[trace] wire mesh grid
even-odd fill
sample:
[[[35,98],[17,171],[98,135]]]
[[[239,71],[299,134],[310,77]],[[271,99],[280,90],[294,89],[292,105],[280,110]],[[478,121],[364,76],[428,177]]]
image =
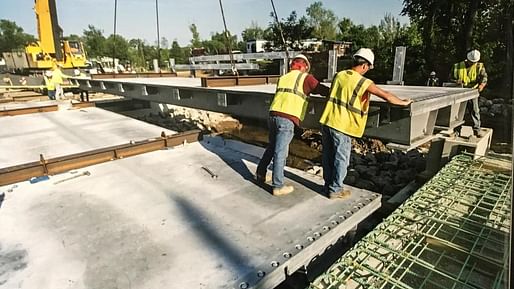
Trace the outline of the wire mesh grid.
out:
[[[322,275],[311,284],[310,288],[397,288],[408,289],[412,288],[457,289],[506,288],[507,257],[510,249],[508,236],[510,228],[510,216],[512,181],[510,171],[503,168],[509,167],[508,162],[491,158],[482,158],[474,161],[472,156],[464,154],[456,157],[401,206],[343,256]]]

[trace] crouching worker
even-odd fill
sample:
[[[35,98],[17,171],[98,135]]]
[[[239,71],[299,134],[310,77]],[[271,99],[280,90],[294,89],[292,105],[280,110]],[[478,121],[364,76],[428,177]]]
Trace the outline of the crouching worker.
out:
[[[412,100],[403,100],[392,94],[377,87],[374,82],[362,76],[373,68],[374,56],[373,52],[367,48],[361,48],[354,54],[352,68],[338,73],[332,82],[330,95],[323,113],[320,119],[322,135],[322,159],[324,183],[324,191],[330,199],[345,199],[351,196],[350,190],[343,189],[343,181],[346,176],[350,158],[351,146],[351,137],[359,138],[363,135],[367,119],[370,97],[371,93],[395,105],[406,106],[410,104]]]
[[[266,178],[267,168],[273,159],[272,172],[272,180],[273,196],[284,195],[293,192],[293,186],[284,184],[284,169],[288,153],[289,146],[294,134],[294,128],[299,125],[304,118],[307,109],[308,99],[307,99],[311,92],[324,96],[328,96],[329,92],[329,88],[321,83],[312,75],[308,73],[311,66],[309,61],[306,56],[301,54],[293,57],[290,67],[290,72],[280,77],[278,81],[275,95],[271,104],[268,122],[269,130],[269,143],[258,165],[256,173],[256,181],[262,183],[266,182]]]

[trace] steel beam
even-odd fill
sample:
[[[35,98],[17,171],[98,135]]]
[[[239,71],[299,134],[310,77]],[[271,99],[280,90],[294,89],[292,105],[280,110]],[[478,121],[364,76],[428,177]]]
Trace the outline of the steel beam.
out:
[[[376,96],[372,96],[365,136],[381,139],[390,142],[409,148],[415,143],[422,143],[430,141],[433,137],[436,124],[440,127],[452,129],[463,121],[465,102],[479,96],[478,91],[473,89],[438,87],[397,86],[379,86],[403,98],[411,98],[414,102],[406,108],[391,105]],[[81,88],[118,95],[130,98],[170,104],[213,111],[230,114],[236,116],[263,120],[267,119],[269,106],[274,95],[275,85],[240,86],[209,88],[202,88],[199,79],[172,78],[168,79],[109,80],[77,80]],[[325,98],[313,96],[309,101],[308,112],[302,125],[307,128],[319,128],[319,119],[325,107]],[[448,117],[444,117],[448,108],[452,113]],[[438,117],[440,110],[444,110],[442,116]]]
[[[173,72],[162,72],[158,73],[150,72],[141,72],[139,73],[109,73],[95,74],[91,74],[91,78],[94,79],[102,79],[123,78],[144,78],[163,77],[173,77],[177,76],[177,74]]]
[[[253,75],[251,76],[233,76],[211,77],[201,77],[201,87],[224,87],[228,86],[249,85],[276,84],[280,75]]]
[[[234,61],[256,60],[261,59],[287,59],[286,52],[265,52],[261,53],[253,53],[233,54]],[[230,61],[230,55],[226,54],[221,55],[217,55],[201,56],[190,57],[189,59],[191,63],[204,62],[226,61]]]

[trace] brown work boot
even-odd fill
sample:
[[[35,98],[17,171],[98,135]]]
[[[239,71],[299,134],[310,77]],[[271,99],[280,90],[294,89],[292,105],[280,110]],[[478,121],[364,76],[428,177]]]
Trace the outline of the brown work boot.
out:
[[[292,186],[286,185],[280,188],[273,188],[273,195],[275,196],[279,196],[288,194],[294,191],[294,187]]]
[[[266,174],[265,176],[257,174],[256,173],[254,177],[256,182],[261,183],[269,183],[273,180],[272,179],[271,175]]]
[[[351,191],[350,191],[346,189],[342,189],[341,191],[337,192],[330,192],[329,195],[329,199],[334,200],[343,200],[347,199],[351,197]]]

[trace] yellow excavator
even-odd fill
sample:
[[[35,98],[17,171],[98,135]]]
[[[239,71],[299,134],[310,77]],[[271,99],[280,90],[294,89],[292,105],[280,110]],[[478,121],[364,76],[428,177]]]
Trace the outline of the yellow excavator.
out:
[[[39,41],[30,44],[25,47],[25,51],[3,53],[7,68],[12,71],[26,71],[35,72],[50,69],[59,64],[65,69],[72,69],[83,68],[87,66],[86,55],[82,43],[78,41],[63,40],[62,34],[62,30],[58,24],[56,4],[55,0],[35,0],[34,10],[36,14]]]

